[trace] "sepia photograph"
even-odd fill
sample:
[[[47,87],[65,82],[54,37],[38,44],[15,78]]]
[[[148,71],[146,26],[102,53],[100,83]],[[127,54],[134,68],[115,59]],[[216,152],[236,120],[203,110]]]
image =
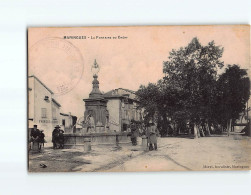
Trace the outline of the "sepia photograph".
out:
[[[250,170],[251,163],[250,80],[250,25],[185,25],[183,26],[164,26],[68,27],[28,27],[27,38],[28,61],[27,70],[27,138],[28,172],[143,172],[166,171],[231,171]]]
[[[0,53],[1,75],[0,90],[1,94],[0,109],[0,195],[58,195],[80,194],[91,195],[227,195],[249,195],[251,182],[251,83],[250,60],[251,0],[212,0],[208,1],[192,0],[187,1],[181,0],[128,0],[124,1],[112,0],[22,0],[0,0]]]

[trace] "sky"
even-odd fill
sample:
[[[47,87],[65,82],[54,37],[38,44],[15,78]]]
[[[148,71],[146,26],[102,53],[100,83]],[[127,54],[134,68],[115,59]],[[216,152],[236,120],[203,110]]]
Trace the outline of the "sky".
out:
[[[146,85],[150,82],[156,82],[163,77],[162,69],[163,67],[163,61],[168,61],[169,52],[173,49],[178,49],[186,46],[196,36],[202,45],[206,45],[210,41],[214,40],[216,45],[220,45],[225,48],[222,58],[225,64],[237,64],[241,67],[249,70],[250,64],[250,26],[246,25],[218,25],[216,26],[165,26],[99,27],[39,28],[29,28],[28,33],[28,75],[35,75],[47,86],[55,93],[54,97],[62,105],[61,112],[68,113],[81,117],[84,113],[84,104],[83,99],[88,98],[92,88],[93,75],[91,68],[95,59],[100,66],[100,70],[98,74],[98,79],[100,83],[100,90],[106,92],[118,88],[124,88],[136,91],[141,84]],[[64,36],[80,36],[87,39],[64,39]],[[111,39],[102,39],[102,37],[111,37]],[[119,36],[125,38],[119,40]]]

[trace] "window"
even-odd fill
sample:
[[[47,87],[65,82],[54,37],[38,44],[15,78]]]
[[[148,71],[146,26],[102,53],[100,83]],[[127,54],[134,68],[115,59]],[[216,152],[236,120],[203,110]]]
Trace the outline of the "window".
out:
[[[56,114],[56,108],[52,108],[52,117],[54,120],[57,119]]]
[[[45,108],[41,108],[41,114],[42,118],[47,118],[47,109]]]

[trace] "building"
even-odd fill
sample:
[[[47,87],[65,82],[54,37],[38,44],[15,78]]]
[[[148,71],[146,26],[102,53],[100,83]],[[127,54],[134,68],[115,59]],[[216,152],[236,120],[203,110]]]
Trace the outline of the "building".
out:
[[[61,105],[53,98],[53,92],[42,82],[35,76],[29,76],[28,79],[28,122],[29,128],[32,128],[34,124],[38,125],[38,129],[43,130],[44,130],[45,138],[47,141],[52,135],[52,131],[56,125],[60,125],[61,121],[60,120],[60,109]]]
[[[70,114],[72,113],[67,114],[63,113],[60,113],[61,127],[61,129],[63,129],[65,133],[75,133],[76,131],[76,127],[77,117],[72,115]]]
[[[99,88],[98,74],[99,70],[99,66],[95,59],[93,66],[92,65],[93,79],[92,84],[93,86],[88,98],[82,100],[85,102],[85,107],[83,125],[83,132],[91,133],[116,132],[120,132],[127,131],[129,124],[133,121],[140,121],[141,117],[141,112],[137,108],[138,101],[137,103],[135,92],[131,90],[120,88],[112,90],[106,93],[102,93]]]
[[[115,89],[103,94],[99,89],[99,83],[97,79],[97,75],[94,75],[93,88],[87,99],[83,99],[85,102],[84,123],[83,126],[86,130],[83,132],[91,132],[87,129],[91,129],[91,131],[101,133],[105,131],[108,132],[120,132],[127,131],[131,121],[141,121],[141,111],[137,108],[138,102],[136,98],[135,92],[131,90],[121,88]]]
[[[140,121],[141,117],[141,112],[137,108],[138,101],[137,103],[135,92],[131,90],[120,88],[116,89],[114,89],[104,94],[103,96],[107,101],[107,108],[109,115],[109,126],[110,130],[119,132],[122,131],[127,131],[128,125],[129,125],[131,121]]]

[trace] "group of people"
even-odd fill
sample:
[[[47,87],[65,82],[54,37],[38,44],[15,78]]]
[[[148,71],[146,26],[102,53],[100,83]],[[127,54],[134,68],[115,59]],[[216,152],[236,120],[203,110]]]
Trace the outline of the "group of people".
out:
[[[60,129],[60,127],[58,124],[54,129],[52,133],[52,139],[53,145],[53,149],[57,149],[59,148],[63,149],[64,147],[64,131]]]
[[[40,153],[43,146],[44,148],[45,139],[45,135],[43,132],[43,130],[39,130],[37,127],[37,125],[34,125],[30,132],[29,137],[29,150],[37,150],[37,148],[33,146],[35,146],[36,143],[38,147],[38,150]],[[53,147],[54,149],[63,148],[64,148],[64,131],[60,129],[60,127],[58,124],[54,129],[52,133],[52,137]]]
[[[31,130],[30,134],[29,147],[30,151],[34,146],[34,144],[38,144],[38,149],[40,153],[41,150],[43,145],[44,148],[45,136],[43,132],[43,130],[39,130],[37,127],[37,125],[34,125],[32,129]]]
[[[157,150],[157,137],[159,133],[157,127],[155,123],[154,123],[150,120],[148,124],[143,128],[144,130],[144,132],[140,126],[132,122],[130,125],[131,137],[132,145],[137,145],[137,138],[140,134],[142,135],[144,134],[147,138],[147,145],[150,151],[155,150]]]
[[[145,128],[144,127],[145,131],[143,131],[139,124],[131,123],[130,127],[132,145],[137,145],[137,137],[144,134],[147,138],[147,144],[150,151],[153,150],[157,150],[157,140],[158,130],[156,125],[155,125],[151,120]],[[44,148],[45,138],[45,136],[43,132],[43,130],[39,130],[35,124],[34,127],[31,129],[29,145],[29,148],[32,149],[32,147],[31,142],[34,146],[34,143],[38,143],[38,148],[40,152],[43,145]],[[56,125],[52,133],[52,135],[53,149],[64,148],[64,131],[60,129],[60,125]]]

